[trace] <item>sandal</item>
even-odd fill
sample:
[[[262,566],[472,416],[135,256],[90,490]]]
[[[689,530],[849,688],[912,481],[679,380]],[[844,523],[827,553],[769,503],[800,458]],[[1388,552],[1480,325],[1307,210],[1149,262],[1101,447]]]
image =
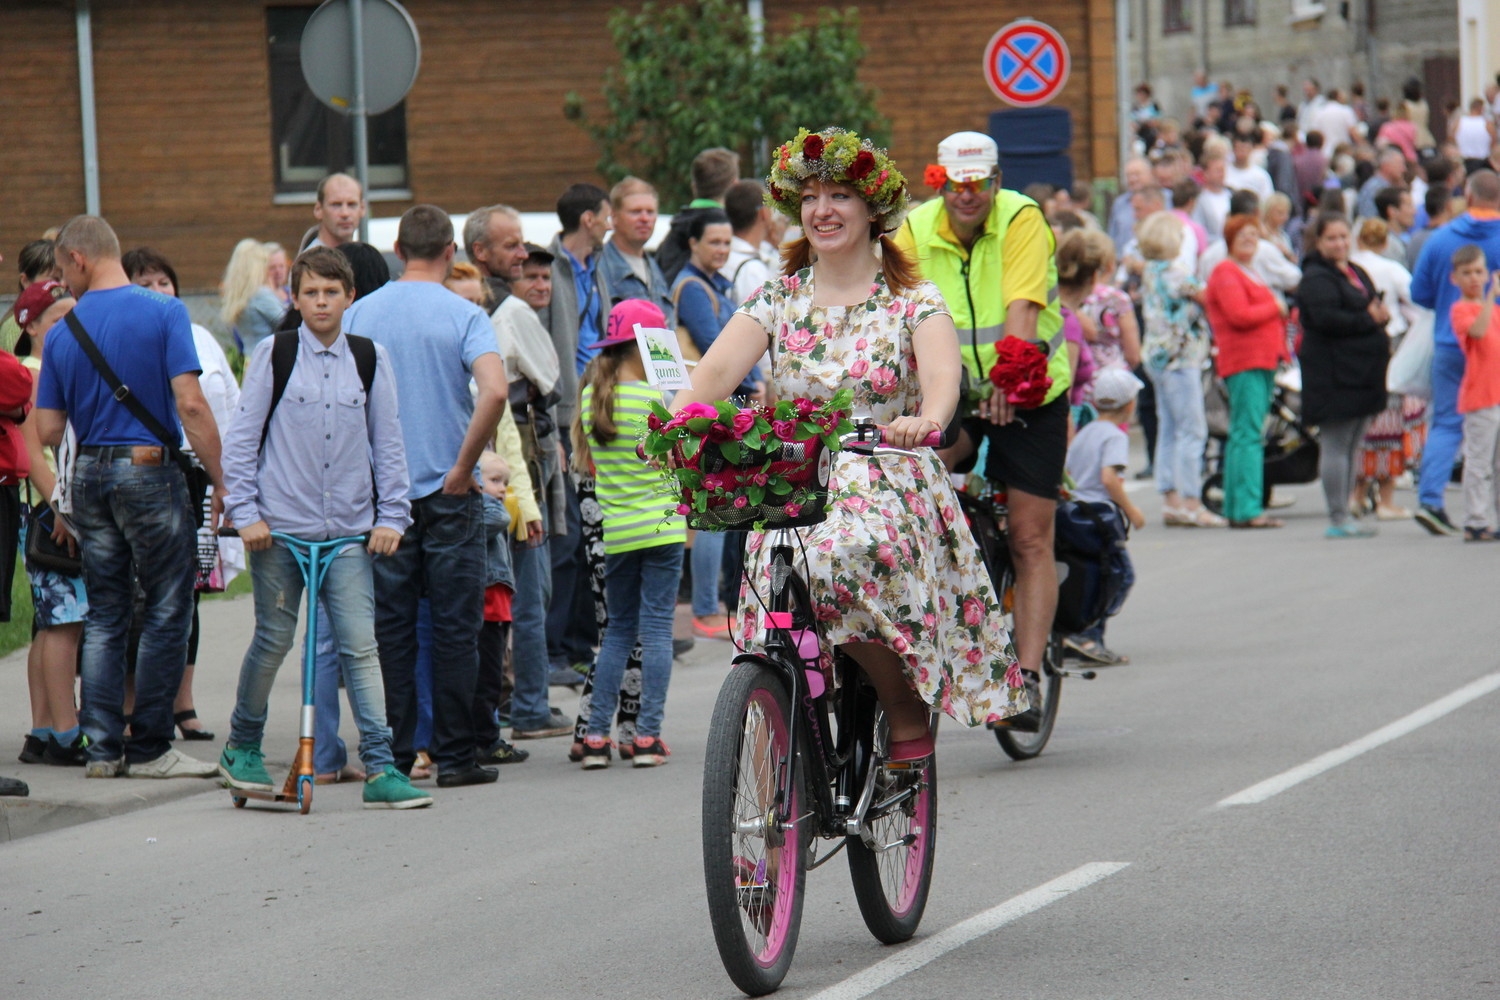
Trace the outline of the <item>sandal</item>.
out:
[[[1064,647],[1082,658],[1102,666],[1127,665],[1131,661],[1127,655],[1114,653],[1097,640],[1089,639],[1081,639],[1075,636],[1068,636],[1063,641]]]
[[[1262,515],[1252,519],[1236,521],[1230,521],[1228,526],[1233,529],[1271,529],[1284,527],[1284,522],[1279,519]]]
[[[1201,507],[1194,510],[1185,512],[1191,525],[1197,527],[1206,527],[1210,528],[1227,526],[1228,522],[1224,518],[1214,514],[1206,508]]]
[[[1170,507],[1163,507],[1163,522],[1165,526],[1193,526],[1194,522],[1190,513],[1180,508]]]
[[[174,723],[181,733],[182,739],[190,741],[211,741],[215,739],[214,733],[200,727],[194,728],[187,728],[183,723],[199,719],[198,715],[194,709],[188,709],[174,714]]]

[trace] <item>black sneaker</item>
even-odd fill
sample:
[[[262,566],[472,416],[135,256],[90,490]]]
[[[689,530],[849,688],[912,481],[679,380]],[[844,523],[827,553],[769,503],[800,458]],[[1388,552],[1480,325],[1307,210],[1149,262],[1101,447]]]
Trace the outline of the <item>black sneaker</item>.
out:
[[[673,659],[681,657],[694,648],[696,642],[695,638],[690,636],[683,638],[673,637]]]
[[[517,748],[503,739],[499,739],[491,748],[483,751],[478,755],[477,762],[483,765],[496,764],[510,764],[523,762],[529,758],[530,752],[524,749]]]
[[[476,765],[466,770],[457,772],[440,771],[436,780],[437,785],[444,788],[491,783],[498,781],[498,769]]]
[[[74,767],[84,767],[88,761],[87,747],[89,742],[84,734],[80,733],[66,748],[53,736],[49,737],[43,756],[44,762],[48,765]]]
[[[1457,536],[1460,532],[1459,528],[1453,524],[1443,509],[1424,504],[1419,507],[1414,516],[1414,520],[1431,534],[1437,536]]]
[[[1006,728],[1023,733],[1038,733],[1041,729],[1043,718],[1040,678],[1030,672],[1023,671],[1023,680],[1031,708],[1025,711],[992,724],[991,728]]]
[[[0,796],[11,796],[24,797],[29,796],[29,788],[26,783],[16,779],[0,776]]]
[[[29,733],[24,738],[23,747],[18,757],[19,762],[29,764],[38,764],[44,761],[47,744],[51,737],[45,740]]]

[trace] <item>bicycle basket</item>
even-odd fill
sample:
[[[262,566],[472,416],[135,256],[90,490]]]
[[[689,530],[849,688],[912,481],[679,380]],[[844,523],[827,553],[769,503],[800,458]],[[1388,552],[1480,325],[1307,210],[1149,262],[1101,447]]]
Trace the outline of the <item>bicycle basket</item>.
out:
[[[747,530],[808,526],[826,520],[832,455],[820,438],[781,442],[774,452],[744,450],[740,462],[730,462],[713,442],[704,442],[697,466],[706,477],[717,477],[723,488],[707,494],[705,510],[696,510],[695,499],[703,496],[703,491],[684,490],[684,501],[691,510],[686,519],[691,528],[710,531]],[[761,503],[750,503],[748,493],[758,476],[783,479],[791,490],[781,495],[766,489]]]

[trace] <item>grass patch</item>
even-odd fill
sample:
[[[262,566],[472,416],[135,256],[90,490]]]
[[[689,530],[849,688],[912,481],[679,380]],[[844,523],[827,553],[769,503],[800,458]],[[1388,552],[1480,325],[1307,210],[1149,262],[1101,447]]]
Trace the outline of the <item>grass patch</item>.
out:
[[[18,555],[15,574],[11,590],[11,620],[0,624],[0,657],[29,646],[31,638],[31,628],[34,611],[29,582],[24,568]]]

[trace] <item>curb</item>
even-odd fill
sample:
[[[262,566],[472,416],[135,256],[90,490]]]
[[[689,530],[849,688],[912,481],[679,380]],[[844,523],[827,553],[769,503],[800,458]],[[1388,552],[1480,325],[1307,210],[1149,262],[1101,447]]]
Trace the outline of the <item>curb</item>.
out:
[[[9,796],[0,798],[0,844],[96,820],[120,815],[198,794],[222,790],[215,780],[179,778],[146,780],[116,779],[131,783],[135,789],[93,800],[72,799],[48,800]]]

